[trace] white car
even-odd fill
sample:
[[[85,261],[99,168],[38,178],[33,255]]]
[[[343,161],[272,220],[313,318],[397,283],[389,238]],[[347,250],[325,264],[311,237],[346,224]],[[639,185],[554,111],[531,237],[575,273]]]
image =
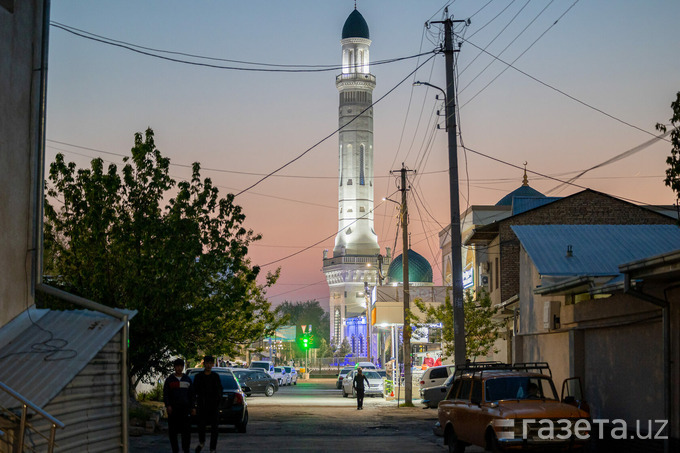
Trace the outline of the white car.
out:
[[[272,376],[273,378],[278,380],[280,386],[290,385],[291,381],[290,380],[290,376],[286,371],[284,367],[274,367],[274,372]]]
[[[368,379],[369,385],[364,384],[365,391],[364,392],[365,396],[380,396],[384,397],[384,384],[383,379],[378,372],[369,369],[369,370],[362,371],[364,375]],[[353,386],[353,380],[358,371],[354,370],[349,372],[342,382],[342,387],[343,397],[347,397],[350,395],[355,398],[356,396]]]
[[[290,379],[289,384],[292,383],[293,385],[297,385],[297,372],[295,368],[290,366],[286,366],[282,367],[284,368]]]
[[[442,365],[440,366],[436,366],[430,367],[426,370],[424,372],[420,378],[419,382],[420,384],[420,389],[443,385],[449,376],[454,373],[455,365]]]

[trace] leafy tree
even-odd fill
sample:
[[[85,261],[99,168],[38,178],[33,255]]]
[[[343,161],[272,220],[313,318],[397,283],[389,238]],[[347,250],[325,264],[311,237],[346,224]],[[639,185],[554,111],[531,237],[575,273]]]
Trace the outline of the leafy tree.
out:
[[[277,280],[278,272],[268,274],[261,286],[255,281],[261,270],[247,259],[248,245],[261,237],[243,227],[245,216],[231,193],[222,199],[209,178],[201,180],[199,163],[193,164],[192,180],[177,182],[169,176],[170,161],[155,147],[153,130],[147,129],[144,135],[136,132],[130,158],[126,156],[121,173],[114,163],[105,168],[102,159],[93,159],[89,169],[77,169],[74,163],[66,163],[61,153],[50,166],[45,203],[45,268],[55,284],[73,293],[113,307],[138,310],[136,316],[131,320],[129,361],[131,385],[169,371],[169,357],[176,355],[194,358],[205,352],[234,355],[239,347],[273,333],[279,323],[265,298],[265,290]]]
[[[325,338],[322,338],[320,342],[319,341],[319,345],[317,353],[317,357],[322,358],[332,357],[333,355],[333,351],[331,347],[328,343]]]
[[[492,349],[499,336],[498,324],[491,318],[498,312],[498,307],[493,307],[488,293],[481,289],[475,298],[469,290],[465,294],[464,307],[465,325],[466,357],[471,358],[487,355]],[[455,350],[453,324],[453,308],[448,291],[444,304],[435,306],[428,306],[420,299],[415,299],[414,303],[425,315],[425,321],[419,320],[411,314],[414,326],[422,326],[426,324],[442,323],[442,338],[444,342],[444,350],[442,351],[444,356],[453,356]]]
[[[669,166],[666,170],[666,177],[664,181],[665,185],[669,187],[676,193],[676,197],[680,200],[680,92],[677,92],[675,101],[671,102],[671,107],[673,114],[669,121],[674,129],[670,132],[671,144],[672,144],[671,155],[667,157],[666,162]],[[667,133],[667,126],[657,122],[656,129],[663,133]]]
[[[313,325],[313,332],[316,342],[316,347],[319,347],[321,340],[326,340],[327,345],[330,338],[330,322],[329,313],[325,311],[317,300],[302,301],[294,302],[286,301],[276,308],[276,312],[280,323],[294,326],[309,325]],[[293,347],[294,357],[305,357],[305,353],[297,342]]]
[[[345,357],[352,352],[352,349],[347,338],[344,338],[336,352],[338,357],[343,358]]]

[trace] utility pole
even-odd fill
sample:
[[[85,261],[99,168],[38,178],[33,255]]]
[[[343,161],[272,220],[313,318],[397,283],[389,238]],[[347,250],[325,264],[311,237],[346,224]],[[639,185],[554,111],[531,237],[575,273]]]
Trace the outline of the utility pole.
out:
[[[457,365],[465,364],[466,356],[465,327],[464,310],[463,306],[462,263],[461,251],[462,243],[460,225],[459,183],[457,153],[457,129],[455,109],[456,92],[454,82],[454,52],[459,52],[453,46],[453,24],[465,22],[469,25],[469,21],[461,20],[453,20],[448,16],[448,6],[445,10],[446,19],[442,21],[435,21],[431,23],[443,23],[445,30],[445,42],[444,46],[446,73],[446,124],[448,135],[449,179],[450,187],[450,228],[452,271],[452,293],[454,340],[454,360]]]
[[[403,289],[403,312],[404,316],[403,333],[403,356],[405,389],[405,395],[404,402],[406,406],[412,406],[412,381],[411,338],[410,309],[410,293],[408,267],[408,252],[409,248],[408,233],[408,217],[406,173],[413,170],[407,170],[402,162],[402,168],[399,170],[401,174],[401,186],[402,198],[400,206],[401,210],[402,242],[403,241],[402,249]]]

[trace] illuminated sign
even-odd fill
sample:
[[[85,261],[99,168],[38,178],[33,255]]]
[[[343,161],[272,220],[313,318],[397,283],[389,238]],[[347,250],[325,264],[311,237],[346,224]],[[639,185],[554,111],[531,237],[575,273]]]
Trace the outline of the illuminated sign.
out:
[[[466,289],[474,285],[474,275],[473,268],[471,268],[464,271],[463,272],[463,288]]]

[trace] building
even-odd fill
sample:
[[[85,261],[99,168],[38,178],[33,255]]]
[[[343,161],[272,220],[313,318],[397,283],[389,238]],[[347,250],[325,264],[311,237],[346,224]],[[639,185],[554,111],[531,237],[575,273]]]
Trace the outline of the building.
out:
[[[680,311],[679,272],[680,229],[674,225],[516,225],[511,227],[519,242],[519,293],[512,342],[514,360],[520,362],[548,361],[558,384],[569,376],[581,376],[586,400],[590,403],[592,418],[625,421],[629,431],[645,437],[661,428],[654,420],[670,420],[671,435],[677,444],[680,431],[678,392],[680,388],[680,351]],[[651,451],[647,442],[640,451]]]
[[[331,340],[339,345],[346,336],[345,326],[358,325],[358,320],[351,319],[366,316],[367,310],[366,284],[374,286],[377,281],[380,249],[374,227],[373,121],[372,92],[376,85],[376,77],[370,73],[369,47],[371,43],[368,25],[359,11],[355,8],[346,20],[342,30],[342,73],[336,77],[336,86],[339,92],[339,155],[338,230],[332,255],[328,257],[328,251],[324,251],[323,268],[330,290],[330,303]],[[366,354],[366,333],[356,340],[354,354]],[[389,264],[389,250],[382,263]]]
[[[24,447],[33,451],[48,451],[49,445],[56,441],[56,452],[127,451],[128,438],[127,347],[127,325],[134,312],[113,309],[80,299],[46,286],[41,282],[42,214],[44,158],[45,104],[49,18],[49,0],[0,0],[0,139],[0,168],[3,173],[0,183],[0,352],[0,432],[0,452],[24,451]],[[69,299],[87,310],[52,311],[35,309],[35,291],[49,292],[54,296]],[[22,430],[22,419],[30,418],[30,423]]]

